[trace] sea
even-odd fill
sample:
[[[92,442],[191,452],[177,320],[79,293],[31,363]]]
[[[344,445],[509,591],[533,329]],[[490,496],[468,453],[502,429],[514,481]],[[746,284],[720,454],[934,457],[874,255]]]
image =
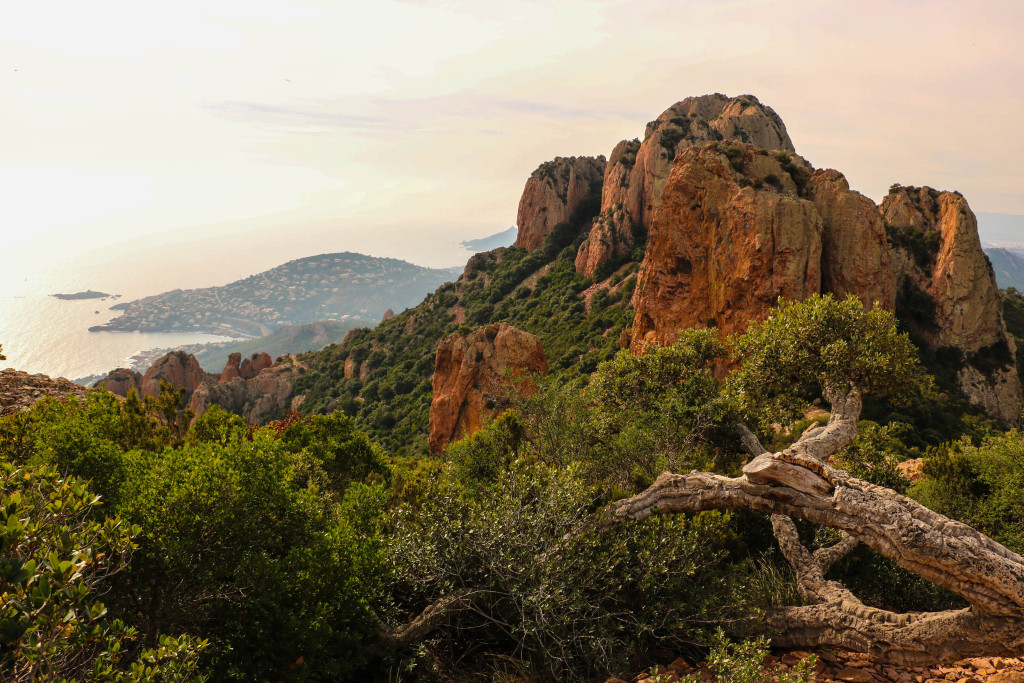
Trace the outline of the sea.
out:
[[[144,277],[108,266],[73,265],[63,264],[58,267],[7,267],[0,271],[0,345],[7,360],[0,362],[0,369],[9,368],[77,380],[106,373],[118,367],[130,367],[134,355],[153,348],[172,348],[180,345],[228,340],[228,337],[191,333],[89,332],[88,327],[103,324],[120,315],[120,311],[110,310],[112,305],[176,288],[172,279],[158,272]],[[113,296],[102,299],[62,300],[52,297],[56,293],[75,293],[87,290],[99,291]]]
[[[116,368],[132,366],[133,357],[143,352],[200,343],[228,341],[229,337],[198,333],[88,332],[90,327],[104,324],[121,314],[111,308],[114,304],[174,290],[224,285],[300,257],[344,249],[303,248],[277,249],[260,243],[250,249],[235,248],[228,259],[215,250],[195,250],[187,245],[129,252],[115,260],[86,257],[64,262],[22,259],[4,252],[0,243],[0,345],[7,360],[0,362],[0,369],[9,368],[76,380],[95,379]],[[462,264],[476,251],[455,242],[432,245],[442,263],[431,266]],[[51,296],[57,293],[70,294],[90,290],[112,295],[103,299],[61,300]]]

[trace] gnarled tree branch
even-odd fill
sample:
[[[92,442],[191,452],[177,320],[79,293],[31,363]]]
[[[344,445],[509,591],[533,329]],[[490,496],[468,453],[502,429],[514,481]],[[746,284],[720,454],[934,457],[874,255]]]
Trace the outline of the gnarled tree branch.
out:
[[[684,475],[663,473],[653,485],[638,495],[615,503],[616,520],[641,519],[656,513],[693,512],[712,509],[743,509],[773,514],[773,525],[783,553],[794,567],[801,595],[811,605],[774,610],[769,616],[769,625],[778,632],[776,643],[791,646],[842,646],[871,652],[895,662],[909,664],[979,654],[1010,655],[1024,643],[1024,559],[973,528],[950,519],[888,489],[859,480],[826,464],[825,458],[854,441],[861,404],[860,393],[852,389],[843,394],[831,391],[832,414],[825,428],[807,431],[792,447],[778,453],[761,453],[743,468],[744,475],[733,479],[700,471]],[[970,609],[919,615],[898,614],[865,606],[841,585],[823,578],[830,566],[860,542],[893,559],[897,564],[967,599]],[[789,517],[797,517],[845,532],[845,539],[812,555],[800,543]]]

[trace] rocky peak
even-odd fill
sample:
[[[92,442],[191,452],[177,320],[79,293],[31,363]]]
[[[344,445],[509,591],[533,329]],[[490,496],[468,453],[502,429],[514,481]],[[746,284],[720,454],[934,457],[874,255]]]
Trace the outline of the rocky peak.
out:
[[[724,335],[744,330],[750,321],[762,318],[780,296],[798,300],[820,291],[823,223],[813,203],[799,196],[798,181],[808,175],[805,161],[777,158],[752,145],[713,143],[705,146],[685,148],[676,159],[655,217],[634,299],[635,315],[631,343],[633,350],[641,353],[646,344],[671,344],[680,328],[716,326]]]
[[[180,351],[173,351],[159,359],[145,372],[140,384],[140,393],[144,396],[158,396],[160,392],[159,382],[164,381],[178,388],[184,388],[187,393],[191,393],[207,380],[207,374],[202,369],[194,356]]]
[[[104,388],[108,391],[122,397],[126,397],[131,389],[135,389],[137,393],[141,393],[142,374],[127,368],[119,368],[112,371],[103,379],[97,382],[94,386]]]
[[[934,349],[953,347],[962,352],[964,363],[958,373],[959,386],[973,402],[983,406],[988,413],[1007,423],[1015,423],[1019,418],[1022,390],[1015,368],[1015,342],[1005,329],[1001,300],[992,267],[981,246],[975,217],[963,196],[956,192],[941,192],[932,188],[894,186],[881,205],[881,212],[890,237],[894,280],[899,286],[898,311],[913,327],[916,334]]]
[[[480,429],[485,419],[496,414],[499,400],[509,391],[511,382],[518,391],[531,391],[530,375],[546,374],[548,366],[541,343],[537,337],[505,323],[497,323],[479,328],[465,335],[453,334],[443,340],[437,350],[433,380],[433,396],[430,412],[430,451],[439,454],[451,442],[469,435]]]
[[[601,266],[627,254],[649,232],[662,197],[663,188],[678,154],[687,147],[719,141],[734,141],[753,144],[764,149],[794,152],[793,146],[781,118],[771,109],[749,95],[731,98],[721,94],[687,98],[671,106],[646,128],[644,140],[621,141],[613,151],[605,171],[600,214],[576,258],[576,270],[591,277]]]
[[[568,221],[586,199],[599,190],[604,176],[605,158],[601,157],[557,157],[553,160],[542,164],[532,173],[526,184],[519,206],[517,217],[518,233],[515,246],[530,250],[538,248],[558,224]]]

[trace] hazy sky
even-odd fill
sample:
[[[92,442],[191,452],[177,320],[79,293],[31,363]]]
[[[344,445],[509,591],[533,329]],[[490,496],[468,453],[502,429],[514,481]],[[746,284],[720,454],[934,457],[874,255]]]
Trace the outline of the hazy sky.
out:
[[[878,200],[893,181],[962,190],[976,211],[1024,214],[1024,4],[1020,0],[947,2],[858,0],[729,1],[725,0],[607,1],[278,0],[72,1],[5,2],[0,10],[0,253],[23,264],[45,255],[94,259],[146,246],[164,255],[203,249],[243,274],[307,254],[346,249],[403,258],[430,266],[456,263],[455,241],[494,233],[513,224],[522,183],[539,163],[556,155],[607,155],[619,139],[642,136],[644,124],[680,98],[706,93],[753,94],[780,113],[799,152],[816,166],[840,168],[853,187]]]

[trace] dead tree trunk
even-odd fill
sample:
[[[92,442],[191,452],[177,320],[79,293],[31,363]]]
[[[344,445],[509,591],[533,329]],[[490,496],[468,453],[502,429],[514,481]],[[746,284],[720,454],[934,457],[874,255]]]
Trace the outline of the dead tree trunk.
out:
[[[860,392],[854,389],[826,394],[833,407],[828,424],[804,434],[790,449],[768,454],[750,431],[740,427],[742,443],[756,457],[743,468],[744,475],[733,479],[699,471],[684,475],[664,472],[646,491],[615,503],[615,518],[621,521],[642,519],[650,515],[718,509],[744,509],[771,514],[776,537],[785,556],[795,571],[798,587],[806,606],[774,608],[767,617],[774,644],[792,647],[836,646],[869,653],[896,664],[915,665],[982,655],[1015,656],[1024,651],[1024,558],[968,526],[940,515],[889,489],[857,479],[826,464],[828,457],[854,441],[861,408]],[[928,580],[967,599],[970,608],[923,614],[900,614],[866,606],[841,584],[824,578],[829,568],[861,542]],[[811,553],[800,543],[792,516],[846,532],[840,544]]]

